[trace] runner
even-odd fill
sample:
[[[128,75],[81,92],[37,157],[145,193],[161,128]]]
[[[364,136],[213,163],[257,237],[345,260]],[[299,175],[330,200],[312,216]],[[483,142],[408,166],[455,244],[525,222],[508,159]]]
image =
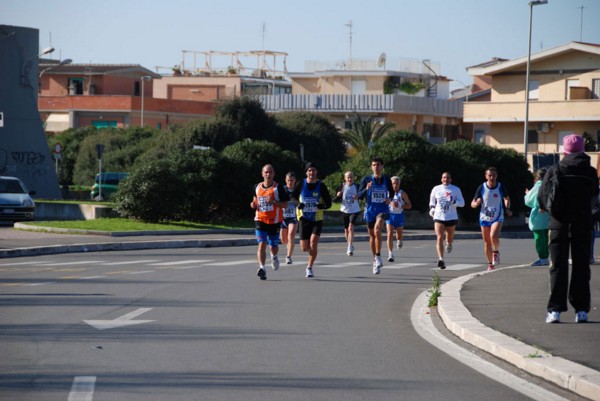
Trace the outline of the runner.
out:
[[[287,245],[287,249],[286,264],[293,264],[292,256],[295,245],[295,236],[297,231],[298,223],[296,212],[297,200],[289,199],[287,208],[284,209],[283,214],[283,221],[281,225],[280,239],[282,243]],[[288,196],[292,193],[296,186],[297,182],[296,174],[293,172],[288,172],[286,175],[286,184],[284,188],[288,195]]]
[[[282,185],[278,184],[274,181],[275,172],[271,164],[267,164],[262,169],[263,182],[256,185],[255,191],[255,195],[250,205],[251,208],[256,209],[255,218],[255,231],[258,245],[257,256],[259,264],[259,268],[257,272],[258,277],[262,280],[267,280],[265,265],[267,242],[270,248],[271,260],[271,266],[273,270],[278,270],[279,266],[278,256],[279,234],[283,213],[283,208],[287,207],[289,197]]]
[[[347,256],[353,256],[354,250],[353,240],[354,238],[354,227],[361,209],[358,200],[358,187],[356,183],[354,183],[353,173],[351,171],[347,171],[344,175],[345,181],[336,193],[336,197],[342,199],[342,204],[340,210],[343,214],[343,219],[345,231],[345,237],[347,244]]]
[[[323,210],[331,207],[331,197],[327,188],[324,183],[317,178],[318,174],[316,164],[310,162],[306,164],[306,179],[299,183],[291,194],[292,198],[298,199],[297,214],[299,223],[300,241],[301,248],[305,252],[309,252],[308,264],[306,268],[306,278],[314,278],[313,267],[318,251],[318,244],[322,230],[323,216]]]
[[[442,184],[434,187],[431,192],[430,197],[430,214],[434,220],[434,227],[437,239],[436,248],[439,259],[437,265],[441,270],[446,268],[444,260],[444,233],[446,238],[446,245],[445,249],[447,253],[451,253],[453,246],[453,242],[455,230],[458,220],[457,208],[465,206],[465,202],[461,190],[457,187],[451,184],[452,178],[450,172],[444,172],[441,177]]]
[[[359,188],[359,199],[366,198],[366,206],[364,215],[368,230],[370,247],[373,257],[373,274],[379,274],[383,263],[381,259],[382,231],[385,222],[389,217],[389,205],[393,196],[394,192],[391,181],[387,177],[383,175],[383,159],[376,157],[371,160],[372,175],[364,177]]]
[[[400,250],[403,245],[403,230],[405,217],[404,215],[404,211],[412,208],[410,200],[406,192],[400,189],[401,179],[397,176],[393,176],[391,180],[394,192],[394,195],[390,204],[389,205],[389,218],[386,222],[387,234],[388,258],[388,262],[394,262],[393,248],[394,230],[396,234],[397,244],[397,249]]]
[[[506,187],[497,181],[498,174],[495,167],[488,167],[485,172],[486,181],[479,186],[471,203],[472,208],[481,207],[479,217],[483,241],[484,241],[484,250],[488,263],[488,270],[494,270],[496,266],[500,263],[499,249],[500,241],[500,234],[504,217],[504,212],[509,217],[513,214],[510,210],[510,200]]]

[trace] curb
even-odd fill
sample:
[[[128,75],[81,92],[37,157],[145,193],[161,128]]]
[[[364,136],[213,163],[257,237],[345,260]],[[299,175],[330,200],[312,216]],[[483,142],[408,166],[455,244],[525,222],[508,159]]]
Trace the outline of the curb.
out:
[[[478,275],[493,273],[493,271],[474,273],[454,279],[442,285],[441,289],[443,294],[438,300],[438,312],[447,328],[462,340],[531,374],[540,377],[581,396],[594,400],[600,401],[600,372],[584,366],[550,354],[489,328],[473,317],[469,311],[461,301],[460,292],[465,283]],[[525,265],[506,267],[509,268],[525,267]]]

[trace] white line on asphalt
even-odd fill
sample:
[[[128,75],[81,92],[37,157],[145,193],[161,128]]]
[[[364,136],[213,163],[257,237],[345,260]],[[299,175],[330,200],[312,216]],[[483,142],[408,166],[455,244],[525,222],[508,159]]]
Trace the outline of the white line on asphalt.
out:
[[[100,263],[104,261],[92,260],[81,260],[83,261],[65,262],[57,262],[40,264],[39,266],[63,266],[72,265],[89,264]]]
[[[355,266],[363,266],[368,265],[364,262],[344,262],[346,263],[336,264],[325,264],[321,265],[322,267],[329,268],[341,268]]]
[[[25,284],[25,286],[38,286],[51,284],[55,284],[55,282],[41,282],[37,283],[33,283]]]
[[[447,270],[464,270],[473,268],[478,267],[483,268],[483,265],[481,264],[449,264],[451,265],[447,265]],[[438,268],[433,268],[436,269]]]
[[[80,277],[79,279],[85,280],[90,279],[94,279],[103,278],[107,277],[103,275],[100,275],[96,276],[90,276]]]
[[[248,264],[256,264],[256,260],[254,259],[252,260],[243,260],[224,262],[212,263],[208,263],[204,265],[206,266],[230,266]]]
[[[74,378],[70,393],[67,401],[92,401],[93,397],[96,379],[96,376],[76,376]]]
[[[213,260],[182,260],[184,261],[169,262],[155,263],[151,263],[148,265],[153,266],[169,266],[186,264],[197,263],[211,262]]]
[[[30,261],[28,262],[24,262],[10,263],[0,264],[0,267],[9,266],[31,265],[46,263],[43,261]]]
[[[152,270],[146,270],[144,271],[136,271],[125,273],[131,275],[140,274],[153,273],[156,271]]]
[[[138,264],[155,262],[159,262],[161,260],[137,260],[133,261],[129,261],[113,262],[104,263],[101,265],[106,266],[127,265],[132,264]]]
[[[385,269],[402,269],[406,268],[417,267],[427,265],[426,263],[416,263],[404,262],[404,263],[385,265],[382,267]]]
[[[500,383],[535,400],[544,401],[565,401],[567,400],[541,387],[527,381],[487,361],[463,348],[451,341],[436,329],[433,323],[427,304],[427,291],[423,291],[417,298],[413,304],[411,311],[411,322],[416,332],[423,338],[431,344],[455,359],[487,377]]]

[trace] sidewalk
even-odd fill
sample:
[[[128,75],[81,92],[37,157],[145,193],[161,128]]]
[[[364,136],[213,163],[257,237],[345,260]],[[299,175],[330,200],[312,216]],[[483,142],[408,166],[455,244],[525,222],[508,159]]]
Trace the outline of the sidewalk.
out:
[[[505,360],[530,373],[543,378],[587,398],[600,400],[600,347],[596,341],[600,336],[600,308],[593,307],[588,324],[574,324],[574,311],[563,313],[561,319],[563,323],[549,325],[544,322],[546,301],[548,296],[548,273],[546,268],[523,266],[518,266],[511,268],[501,268],[492,272],[479,272],[457,278],[444,284],[441,289],[443,295],[439,299],[438,311],[449,330],[462,339],[495,356]],[[174,232],[157,234],[153,233],[115,233],[65,234],[4,229],[0,231],[0,259],[4,258],[74,252],[168,248],[237,246],[256,244],[253,230],[214,230],[185,234]],[[600,299],[600,265],[593,265],[591,278],[592,301]],[[436,236],[429,230],[405,230],[404,240],[433,240]],[[325,229],[321,242],[344,242],[339,229]],[[529,231],[503,232],[503,238],[532,238]],[[455,239],[480,238],[480,232],[457,232]],[[358,241],[368,240],[367,233],[359,231],[356,235]]]

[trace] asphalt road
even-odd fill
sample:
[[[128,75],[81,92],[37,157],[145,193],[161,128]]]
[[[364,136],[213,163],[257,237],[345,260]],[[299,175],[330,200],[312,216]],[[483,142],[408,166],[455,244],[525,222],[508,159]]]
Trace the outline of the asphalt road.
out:
[[[421,338],[410,323],[411,309],[416,298],[431,286],[436,259],[432,241],[407,241],[396,262],[385,266],[381,275],[373,276],[366,243],[359,243],[355,257],[346,257],[343,243],[322,244],[313,279],[304,278],[305,257],[297,250],[294,264],[269,273],[267,282],[256,278],[255,247],[152,250],[129,252],[101,252],[6,259],[0,260],[0,399],[5,400],[367,400],[458,400],[473,399],[518,400],[530,398],[459,362]],[[439,273],[446,280],[484,268],[481,240],[458,241],[447,261],[448,269]],[[521,264],[530,259],[531,243],[517,240],[511,240],[511,252],[503,254],[503,264]]]

